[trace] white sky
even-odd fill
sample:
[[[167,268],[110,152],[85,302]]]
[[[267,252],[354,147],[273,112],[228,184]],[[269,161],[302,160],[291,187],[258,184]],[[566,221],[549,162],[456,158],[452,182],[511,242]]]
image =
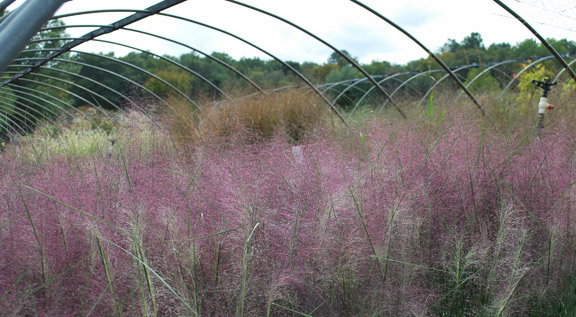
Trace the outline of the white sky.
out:
[[[349,0],[243,0],[243,2],[276,14],[303,27],[340,49],[346,49],[363,63],[380,60],[401,64],[426,56],[425,52],[409,39],[377,17]],[[513,44],[534,36],[492,0],[363,0],[361,1],[404,28],[430,49],[436,51],[450,38],[460,41],[472,32],[480,32],[486,46],[492,43],[507,42]],[[331,53],[330,49],[296,29],[272,18],[235,4],[222,0],[189,0],[164,12],[185,17],[221,28],[248,40],[285,60],[324,63]],[[266,55],[239,41],[206,28],[164,17],[154,16],[129,26],[132,28],[152,32],[177,40],[206,53],[225,52],[235,58],[256,56],[269,59]],[[576,0],[505,0],[504,2],[523,17],[545,37],[576,39]],[[101,38],[120,42],[160,54],[181,55],[191,49],[125,31],[119,31]],[[74,0],[64,4],[58,13],[108,9],[143,9],[161,0]],[[108,24],[129,15],[129,13],[83,15],[63,20],[67,25],[82,24]],[[82,50],[96,52],[114,51],[119,55],[125,55],[128,51],[109,44],[94,43],[81,46]],[[71,36],[80,36],[95,28],[74,28],[67,31]],[[10,10],[24,0],[18,0]]]

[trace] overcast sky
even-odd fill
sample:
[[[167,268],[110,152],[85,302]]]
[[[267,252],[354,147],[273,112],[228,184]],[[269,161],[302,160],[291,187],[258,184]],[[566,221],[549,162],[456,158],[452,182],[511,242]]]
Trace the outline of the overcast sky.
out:
[[[425,52],[409,39],[366,10],[348,0],[243,0],[243,2],[276,14],[310,31],[338,48],[347,50],[363,63],[378,60],[401,64],[426,56]],[[436,51],[450,38],[459,41],[472,32],[480,32],[486,45],[503,42],[514,44],[528,38],[534,38],[530,32],[492,0],[363,0],[362,2],[376,10],[408,31],[430,49]],[[296,29],[272,18],[235,4],[222,0],[189,0],[164,12],[205,23],[226,30],[250,41],[282,59],[301,62],[308,61],[324,63],[331,53],[330,49]],[[150,32],[180,41],[205,53],[225,52],[235,58],[252,57],[270,58],[254,48],[220,33],[195,25],[155,15],[129,27]],[[504,2],[522,16],[545,37],[576,39],[576,0],[505,0]],[[157,53],[178,56],[191,49],[126,31],[119,31],[101,38],[120,42]],[[58,14],[90,10],[113,9],[143,9],[159,2],[159,0],[74,0],[63,4]],[[67,25],[82,24],[109,24],[130,14],[127,13],[85,15],[63,19]],[[119,56],[129,52],[112,45],[94,43],[82,46],[81,50],[101,52],[115,51]],[[72,28],[67,31],[71,36],[79,36],[94,29],[89,28]]]

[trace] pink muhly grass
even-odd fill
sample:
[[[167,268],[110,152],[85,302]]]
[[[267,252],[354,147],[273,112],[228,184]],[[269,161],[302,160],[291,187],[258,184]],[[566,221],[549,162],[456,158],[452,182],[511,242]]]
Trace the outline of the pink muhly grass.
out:
[[[449,313],[524,313],[523,305],[538,300],[541,289],[558,298],[570,285],[566,277],[571,275],[574,231],[573,202],[574,144],[569,134],[549,133],[543,141],[532,140],[530,135],[491,135],[471,119],[453,118],[433,127],[406,124],[389,128],[373,121],[364,133],[364,140],[352,146],[322,131],[301,140],[302,159],[294,155],[293,145],[279,136],[259,143],[198,144],[187,150],[165,149],[159,145],[145,154],[134,146],[105,157],[82,159],[57,158],[36,165],[8,157],[0,162],[0,195],[3,207],[0,211],[0,301],[11,314],[66,315],[85,314],[232,315],[279,315],[296,313],[326,315],[397,315]]]

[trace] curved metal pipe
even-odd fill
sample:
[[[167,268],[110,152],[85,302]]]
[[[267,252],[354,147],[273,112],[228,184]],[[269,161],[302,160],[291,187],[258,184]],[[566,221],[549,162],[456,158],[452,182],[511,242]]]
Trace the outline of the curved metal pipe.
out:
[[[234,67],[219,59],[188,45],[181,42],[152,33],[134,29],[128,28],[124,28],[120,29],[123,30],[142,34],[160,39],[185,47],[191,50],[199,53],[207,58],[212,60],[237,74],[260,92],[260,93],[265,94],[264,90],[252,80]],[[65,29],[68,28],[96,27],[104,27],[101,25],[67,25],[65,26],[57,26],[44,28],[43,30]],[[123,45],[115,42],[93,39],[93,41],[109,42],[112,44]],[[173,17],[177,17],[167,14],[163,14],[159,13],[158,15]]]
[[[442,77],[437,81],[435,83],[425,94],[421,100],[419,101],[418,106],[420,106],[426,99],[431,92],[443,81],[451,75],[447,74],[446,75]],[[456,69],[452,72],[455,74],[460,71],[466,69],[475,67],[479,67],[479,65],[477,64],[474,64],[470,65],[466,65]]]
[[[65,18],[70,17],[76,17],[76,16],[92,14],[97,13],[150,13],[150,11],[149,10],[127,9],[101,9],[99,10],[91,10],[75,12],[68,13],[64,14],[56,15],[51,18],[51,20],[56,20]],[[157,12],[159,13],[154,13],[157,15],[161,12]]]
[[[524,19],[514,11],[499,0],[493,0],[495,2],[512,15],[519,21],[538,38],[543,45],[547,48],[570,75],[575,82],[576,80],[576,75],[572,69],[568,66],[566,62],[554,48]]]
[[[368,90],[357,87],[357,84],[367,81],[364,77],[361,79],[353,79],[340,82],[324,84],[320,85],[319,86],[323,93],[328,92],[333,89],[339,86],[346,86],[345,90],[355,89],[363,93],[363,97],[361,100],[365,99],[367,92],[372,91],[377,88],[373,84]],[[380,80],[379,84],[389,79],[402,83],[402,81],[394,77],[397,76],[391,76]],[[333,99],[333,104],[344,94],[340,93],[337,97]],[[388,102],[387,98],[385,102],[382,106],[385,106]],[[373,78],[383,77],[384,76],[378,75]],[[416,89],[412,87],[413,91]],[[403,72],[398,74],[404,74]]]
[[[380,85],[385,82],[392,79],[393,79],[397,81],[399,80],[395,78],[398,77],[402,75],[408,74],[411,72],[398,72],[400,73],[396,73],[389,76],[383,76],[383,77],[379,82],[378,80],[378,85]],[[371,91],[375,90],[375,86],[370,87],[365,93],[365,95]],[[378,76],[374,76],[375,79]],[[363,80],[360,81],[364,81],[364,78]],[[392,94],[391,95],[392,97]],[[363,96],[364,98],[364,95]]]
[[[331,90],[338,86],[344,86],[348,87],[351,86],[355,86],[358,84],[368,81],[366,78],[354,79],[346,80],[338,82],[321,84],[316,86],[323,91],[321,92],[326,92]],[[401,80],[397,79],[395,75],[399,74],[404,75],[411,72],[404,72],[402,73],[397,73],[391,76],[386,77],[381,75],[371,76],[376,80],[380,78],[384,78],[385,79],[378,82],[379,84],[389,79],[394,80],[398,82],[402,82]],[[354,88],[361,91],[366,92],[366,90],[355,87],[349,87]],[[370,90],[376,89],[376,86],[372,85],[371,86]],[[416,89],[412,87],[412,89],[416,91]],[[388,100],[385,101],[388,102]]]
[[[6,110],[4,112],[4,117],[16,125],[18,123],[10,117],[14,117],[20,121],[24,126],[28,126],[27,121],[32,124],[33,122],[30,117],[30,113],[27,112],[14,106],[18,102],[10,99],[6,97],[0,97],[0,102],[7,107],[1,108]],[[23,131],[27,130],[19,125],[17,127]],[[13,111],[8,115],[8,110]],[[12,116],[15,114],[21,114],[18,116]],[[9,107],[12,106],[12,108]]]
[[[70,52],[89,55],[91,56],[100,58],[119,63],[137,70],[161,82],[172,89],[177,93],[183,97],[189,102],[193,105],[199,110],[201,109],[189,96],[165,80],[153,74],[142,68],[132,64],[113,58],[97,54],[84,52],[75,50],[70,50]]]
[[[101,42],[120,46],[128,48],[139,51],[148,55],[156,57],[162,60],[170,63],[178,67],[195,76],[212,87],[222,95],[229,100],[231,100],[231,98],[217,86],[209,80],[204,77],[200,74],[177,62],[164,56],[159,55],[146,50],[124,44],[111,41],[104,40],[98,39],[94,39],[91,41],[97,42]],[[57,39],[47,38],[48,39],[43,39],[33,42],[44,42],[56,40]],[[21,53],[39,51],[43,51],[47,49],[40,49],[38,50],[30,50],[24,51]]]
[[[14,136],[19,135],[19,133],[26,131],[22,126],[15,121],[11,119],[7,113],[7,111],[4,112],[0,111],[0,115],[5,119],[0,120],[0,128],[6,130],[6,131],[10,136]],[[2,101],[0,101],[0,103],[6,105],[6,106],[10,106],[11,105],[6,102]],[[2,125],[3,122],[6,125]],[[21,130],[19,130],[15,129],[17,128]],[[1,133],[3,131],[1,130],[0,130]],[[9,108],[4,108],[7,109]],[[11,124],[8,123],[10,122]]]
[[[555,77],[553,81],[553,82],[557,82],[560,76],[565,72],[565,68],[563,68]],[[575,59],[571,61],[568,65],[569,67],[576,62],[576,59]]]
[[[380,18],[401,32],[408,37],[418,45],[432,57],[457,83],[466,93],[469,97],[476,105],[483,115],[485,115],[485,111],[483,110],[482,106],[472,93],[466,88],[462,82],[442,60],[435,54],[431,51],[418,40],[409,33],[399,26],[392,21],[382,15],[378,12],[357,0],[350,0],[354,3],[362,7]]]
[[[393,96],[402,88],[407,85],[413,80],[414,80],[424,75],[430,75],[431,73],[442,72],[446,72],[443,70],[428,70],[430,71],[425,71],[415,74],[408,79],[406,80],[394,90],[391,94]],[[433,79],[432,80],[436,81],[436,79],[431,76],[428,77]]]
[[[58,72],[72,76],[88,81],[93,84],[97,85],[106,89],[112,92],[120,97],[124,99],[131,105],[136,105],[136,102],[127,96],[112,88],[108,86],[103,84],[100,82],[85,76],[64,70],[53,67],[45,67],[43,66],[39,69],[44,69],[50,71]],[[121,107],[116,108],[121,111],[123,111]]]
[[[41,27],[55,12],[66,0],[29,0],[22,5],[12,14],[0,24],[0,48],[2,48],[2,54],[0,54],[0,73],[4,72],[6,68],[17,55],[20,51],[24,49],[29,40],[36,34]]]
[[[12,108],[13,114],[17,115],[15,117],[10,115],[6,112],[4,115],[7,120],[12,122],[18,128],[23,132],[28,130],[26,129],[36,124],[30,117],[35,118],[33,119],[39,120],[28,112],[24,110],[17,107]],[[17,101],[9,100],[12,102],[19,105],[26,106],[22,103]],[[0,101],[3,105],[10,106],[10,104],[6,101]],[[13,118],[18,120],[25,126],[22,126],[12,119]],[[0,97],[0,99],[8,100],[4,97]],[[4,108],[7,109],[9,108]]]
[[[291,66],[282,60],[271,53],[255,45],[250,42],[228,32],[213,27],[209,27],[213,29],[218,30],[224,33],[242,41],[243,42],[259,50],[265,54],[269,56],[280,63],[288,69],[304,82],[324,101],[337,116],[340,120],[347,128],[351,128],[340,112],[334,107],[332,107],[330,100],[328,100],[326,96],[321,93],[310,80],[303,75]],[[207,26],[207,25],[195,22],[193,22],[198,24]],[[186,19],[185,20],[192,22],[192,20]]]
[[[501,96],[503,96],[507,90],[513,83],[515,81],[520,77],[519,76],[527,70],[545,60],[555,58],[554,56],[548,56],[539,59],[529,64],[525,67],[519,72],[518,72],[516,77],[511,80],[504,88],[501,93]]]
[[[327,92],[332,89],[339,86],[349,86],[349,83],[354,83],[358,81],[358,79],[350,79],[342,81],[339,82],[327,83],[319,85],[317,85],[317,88],[324,93]]]
[[[67,94],[69,94],[79,99],[97,109],[101,109],[98,106],[82,97],[67,90],[57,86],[42,82],[28,79],[26,78],[19,78],[19,80],[33,83],[46,86],[63,92]],[[110,118],[108,114],[105,114],[106,118]]]
[[[506,60],[508,61],[503,61],[492,65],[486,68],[474,77],[466,86],[467,88],[471,86],[474,82],[486,73],[493,69],[494,69],[502,65],[510,63],[515,63],[523,61],[521,60]],[[457,100],[462,96],[462,92],[460,92],[457,98]]]
[[[47,75],[35,73],[30,73],[29,75],[40,77],[48,78],[53,80],[67,84],[72,85],[81,89],[106,101],[114,106],[116,106],[108,100],[108,99],[80,85],[61,79],[57,77]],[[79,96],[70,92],[69,90],[56,86],[39,81],[28,79],[26,79],[27,81],[32,82],[39,84],[48,86],[65,92],[70,95],[72,95],[78,98]],[[88,101],[81,97],[79,99],[86,102],[92,106],[98,111],[108,118],[110,118],[109,114],[107,113],[100,107],[93,103]],[[26,80],[23,77],[18,80]],[[8,73],[13,73],[11,72],[5,72]]]
[[[63,83],[69,85],[73,86],[85,91],[90,94],[94,96],[98,97],[115,108],[124,113],[127,113],[124,111],[118,106],[107,98],[85,87],[69,81],[56,77],[44,74],[36,73],[32,73],[29,75],[39,77],[46,78]],[[8,74],[10,74],[15,72],[4,72]]]
[[[43,69],[45,70],[63,73],[72,76],[77,77],[90,82],[93,84],[100,86],[114,93],[122,98],[126,99],[129,103],[135,105],[135,102],[125,95],[97,81],[82,75],[52,67],[41,66],[39,69]],[[106,101],[114,108],[126,114],[126,112],[119,106],[105,98],[102,98]],[[59,80],[60,79],[55,77],[51,79]],[[16,72],[5,72],[8,73],[18,73]],[[78,86],[77,84],[73,84],[71,85]],[[94,95],[99,96],[98,94],[94,93]],[[23,67],[20,65],[13,65],[18,66]],[[85,88],[79,87],[83,90]],[[93,93],[90,90],[89,93]],[[36,74],[35,72],[31,74]],[[34,51],[36,50],[31,50]],[[67,81],[62,81],[65,82]]]
[[[126,77],[106,69],[91,65],[86,63],[71,60],[59,59],[57,58],[53,60],[59,62],[75,64],[105,72],[112,75],[122,79],[145,91],[151,95],[159,101],[163,103],[170,108],[170,105],[166,101],[156,94],[144,86]],[[13,65],[12,66],[18,67],[21,65]]]
[[[135,69],[143,73],[160,81],[178,93],[186,98],[192,104],[198,109],[200,109],[197,104],[193,101],[185,94],[171,84],[155,75],[139,67],[129,63],[116,59],[97,54],[74,50],[70,50],[70,52],[88,55],[104,59],[118,63]],[[44,58],[20,58],[13,61],[30,60],[44,60]],[[35,66],[35,69],[37,69],[42,66]],[[56,58],[52,60],[62,60]],[[157,97],[161,100],[163,98]],[[18,74],[23,74],[23,72]],[[29,74],[30,72],[26,73]]]
[[[335,102],[350,89],[355,88],[355,86],[363,82],[365,82],[369,79],[363,78],[362,79],[356,80],[352,85],[348,85],[339,95],[334,98],[333,103],[337,103]],[[397,79],[394,77],[397,77],[404,74],[405,73],[397,73],[390,76],[386,76],[378,82],[378,85],[381,86],[381,84],[387,81],[393,79]],[[371,91],[377,87],[373,85],[367,90],[363,90],[364,94],[363,93],[363,97],[369,92],[367,91]],[[378,76],[372,76],[375,78]],[[361,100],[363,99],[362,97]]]
[[[30,88],[22,86],[15,86],[14,84],[10,84],[11,88],[14,85],[16,89],[11,89],[12,92],[19,98],[23,100],[39,106],[44,109],[42,106],[36,103],[31,99],[26,97],[20,96],[23,95],[35,98],[50,105],[68,115],[73,117],[73,114],[69,112],[64,108],[46,99],[42,98],[37,95],[38,93],[42,93],[47,96],[49,96],[55,99],[60,102],[63,102],[50,95],[35,89]],[[81,111],[77,109],[72,107],[71,105],[67,104],[70,108],[75,110],[81,114],[84,115]],[[30,93],[18,90],[19,89],[23,89],[35,92],[35,94]],[[5,87],[0,87],[0,90],[5,90]],[[56,116],[59,115],[53,112],[51,112]]]
[[[32,67],[25,70],[20,74],[12,77],[0,83],[1,87],[24,76],[41,66],[56,58],[62,54],[69,51],[73,48],[90,40],[99,36],[109,33],[150,16],[187,0],[165,0],[147,8],[146,8],[145,12],[139,12],[117,21],[105,27],[97,29],[82,36],[80,40],[75,40],[67,43],[58,50],[50,54],[38,62]],[[50,13],[38,27],[45,22],[52,16],[53,12],[49,13],[48,10],[40,10],[43,14]],[[46,2],[49,4],[54,4],[57,0],[35,0]],[[0,67],[0,71],[4,71],[4,67]],[[59,3],[64,2],[64,0],[60,0]]]
[[[358,81],[356,80],[348,80],[350,81],[345,81],[331,84],[327,85],[326,84],[321,86],[320,88],[323,93],[327,93],[339,86],[345,86],[344,90],[354,89],[355,90],[360,92],[364,94],[367,90],[359,87],[358,86]],[[338,97],[332,99],[333,104],[335,104],[338,98],[339,98],[346,95],[340,94],[339,93]],[[372,84],[371,87],[375,87]],[[349,99],[351,98],[346,97]]]
[[[48,116],[44,113],[35,108],[16,100],[12,100],[5,96],[9,93],[2,91],[5,89],[0,87],[0,98],[6,101],[10,101],[23,107],[24,108],[17,107],[12,108],[15,112],[17,111],[27,115],[32,115],[28,111],[23,109],[23,108],[29,109],[34,112],[38,113],[40,115],[39,117],[31,116],[37,120],[48,120],[52,125],[56,123]],[[26,101],[38,106],[42,109],[54,115],[57,115],[53,111],[47,108],[41,107],[41,105],[37,103],[30,100],[26,100]]]
[[[329,43],[317,36],[303,28],[290,21],[280,17],[276,15],[266,11],[234,0],[225,0],[227,1],[250,9],[267,15],[279,20],[303,32],[327,46],[337,53],[343,58],[347,60],[350,64],[358,70],[373,83],[392,104],[404,119],[407,119],[406,115],[383,88],[378,86],[377,82],[370,77],[372,76],[365,71],[362,67],[351,58],[345,54]]]
[[[6,96],[10,95],[19,99],[24,100],[28,102],[33,105],[35,105],[44,111],[50,113],[54,117],[58,116],[54,111],[48,108],[44,107],[38,103],[29,99],[25,98],[21,98],[21,96],[17,96],[13,91],[8,89],[4,87],[0,87],[0,94]],[[22,103],[17,100],[12,100],[13,102],[18,104],[25,108],[37,113],[40,115],[40,119],[50,120],[52,123],[54,123],[46,113],[42,112],[36,108],[30,106],[30,105]],[[14,107],[15,110],[23,110],[22,108]],[[1,97],[8,101],[10,99],[7,97]]]
[[[20,98],[23,100],[31,102],[32,100],[28,98],[20,96],[22,94],[31,97],[35,98],[41,101],[51,105],[70,116],[71,117],[75,116],[65,108],[58,105],[54,103],[47,99],[42,98],[38,95],[48,97],[64,105],[68,108],[76,112],[81,115],[92,124],[95,126],[99,125],[84,113],[70,104],[64,101],[42,91],[35,89],[27,87],[14,84],[9,84],[8,86],[14,88],[11,90],[18,94],[18,98]],[[21,90],[33,92],[34,93],[29,93]]]
[[[351,84],[352,85],[347,85],[336,97],[332,99],[332,105],[335,106],[337,101],[348,91],[351,89],[355,89],[364,93],[365,91],[366,90],[359,88],[361,87],[357,87],[358,84],[362,82],[363,81],[356,81]],[[334,88],[339,85],[333,85],[335,86],[331,86],[325,90],[323,91],[326,92]]]
[[[319,96],[323,99],[323,100],[345,125],[349,128],[351,128],[346,121],[336,108],[331,106],[331,102],[303,75],[291,66],[282,60],[271,53],[260,47],[234,34],[207,24],[186,18],[174,15],[163,13],[159,13],[158,15],[176,18],[184,21],[202,26],[220,32],[236,39],[254,48],[267,55],[281,64],[293,73],[299,78]],[[184,44],[185,47],[190,47]],[[196,50],[192,48],[190,49]]]
[[[127,115],[128,113],[120,107],[116,105],[109,100],[103,96],[90,90],[83,86],[78,85],[74,83],[55,77],[43,74],[31,73],[30,75],[47,78],[57,81],[72,85],[81,89],[88,92],[89,94],[94,95],[106,101],[119,111]],[[99,126],[97,124],[79,110],[71,105],[67,103],[64,104],[68,105],[71,108],[77,111],[84,116],[84,118],[90,121],[94,126]],[[97,111],[103,114],[106,118],[110,119],[110,115],[99,106],[95,106],[94,104],[91,104]],[[47,68],[48,70],[55,71],[59,71],[67,73],[70,72],[60,70],[55,68]],[[154,122],[152,117],[151,117],[141,108],[143,114]],[[72,114],[68,112],[64,109],[60,107],[55,105],[59,109],[65,112],[72,117]],[[21,88],[28,88],[23,86],[18,86]],[[63,101],[52,97],[59,101],[64,103]],[[132,104],[140,108],[136,103]],[[39,81],[33,81],[39,83],[44,83]],[[101,84],[99,84],[104,87],[108,87]],[[71,73],[69,74],[76,75]],[[116,91],[111,89],[109,90]]]
[[[2,14],[6,9],[9,6],[14,2],[17,0],[3,0],[0,4],[0,14]]]

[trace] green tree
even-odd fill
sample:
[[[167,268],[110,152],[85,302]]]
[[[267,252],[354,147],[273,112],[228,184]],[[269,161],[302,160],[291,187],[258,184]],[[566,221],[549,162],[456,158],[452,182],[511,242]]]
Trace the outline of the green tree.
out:
[[[367,65],[363,65],[364,69],[369,73],[373,75],[379,75],[388,74],[392,72],[394,72],[394,68],[389,62],[385,61],[372,61],[371,63]]]
[[[487,93],[492,92],[498,90],[500,86],[497,80],[492,76],[490,72],[485,72],[482,76],[478,78],[469,86],[469,90],[475,94],[482,93]],[[468,72],[467,77],[465,83],[467,85],[483,71],[486,69],[483,67],[476,67],[478,68],[473,68]]]
[[[341,55],[338,52],[334,51],[330,56],[328,59],[328,63],[331,64],[335,64],[339,66],[341,68],[349,64],[349,62]],[[357,62],[356,58],[353,58],[350,53],[346,50],[340,50],[342,53],[351,59]]]
[[[312,73],[314,78],[317,81],[322,83],[327,81],[326,78],[332,71],[340,69],[339,68],[337,64],[325,64],[323,65],[318,65],[313,68]]]
[[[549,55],[549,53],[545,47],[544,47],[534,39],[527,39],[517,44],[513,49],[514,56],[518,58],[525,58],[530,57],[535,58],[541,56]]]
[[[340,82],[346,80],[357,78],[361,77],[361,73],[355,68],[349,65],[338,69],[332,69],[326,78],[326,82],[331,83]]]
[[[191,84],[193,79],[191,74],[181,71],[173,69],[167,69],[157,72],[155,75],[161,78],[169,83],[181,91],[185,93],[190,93]],[[143,85],[152,91],[157,94],[162,96],[166,96],[173,92],[171,88],[155,78],[151,78]]]
[[[440,49],[440,53],[444,53],[449,52],[453,53],[459,50],[460,49],[460,45],[456,40],[452,39],[448,39],[448,40]]]
[[[466,36],[462,41],[460,46],[464,49],[472,49],[470,50],[477,49],[484,50],[485,48],[483,42],[483,40],[480,34],[476,32],[472,32],[470,36]]]

